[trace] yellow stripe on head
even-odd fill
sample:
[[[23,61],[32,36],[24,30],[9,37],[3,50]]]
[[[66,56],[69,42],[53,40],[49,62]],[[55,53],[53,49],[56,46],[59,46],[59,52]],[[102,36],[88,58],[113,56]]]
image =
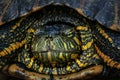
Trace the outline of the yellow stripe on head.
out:
[[[82,45],[81,44],[80,40],[76,37],[73,38],[78,45]]]
[[[32,57],[28,65],[27,64],[27,68],[31,68],[33,64],[35,58],[33,57]]]
[[[87,45],[82,45],[82,50],[86,50],[91,47],[93,43],[93,39],[90,39],[92,40],[87,43],[85,44]]]
[[[28,33],[35,32],[35,30],[31,28],[29,30],[28,28]]]
[[[82,30],[87,31],[88,29],[88,27],[86,26],[79,26],[75,29],[78,30]]]

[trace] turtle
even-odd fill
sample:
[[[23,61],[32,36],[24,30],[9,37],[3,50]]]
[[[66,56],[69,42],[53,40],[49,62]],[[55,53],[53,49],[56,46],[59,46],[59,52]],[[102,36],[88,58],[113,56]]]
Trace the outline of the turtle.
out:
[[[0,0],[0,10],[1,8],[0,15],[0,70],[3,74],[26,80],[79,80],[92,79],[97,77],[101,79],[109,78],[114,77],[119,77],[120,70],[120,53],[119,55],[120,49],[120,0]]]

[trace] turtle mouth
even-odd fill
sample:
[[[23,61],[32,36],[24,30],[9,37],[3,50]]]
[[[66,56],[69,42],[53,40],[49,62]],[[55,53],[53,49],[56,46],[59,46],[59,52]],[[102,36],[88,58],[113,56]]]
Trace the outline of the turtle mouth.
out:
[[[39,52],[37,51],[31,51],[34,53],[41,53],[54,52],[58,52],[61,53],[59,52],[70,53],[79,53],[81,51],[77,50],[79,51],[73,50],[75,51],[69,50],[68,51],[62,50],[58,50],[48,49],[50,50],[45,50],[44,52],[44,50]]]
[[[47,50],[33,51],[32,52],[32,53],[37,60],[41,62],[40,64],[44,64],[45,65],[44,66],[48,67],[46,66],[53,67],[64,67],[67,65],[64,65],[72,62],[76,60],[74,59],[78,59],[80,54],[81,54],[81,50],[62,50],[58,49],[60,50],[49,49]],[[45,64],[43,63],[47,63]]]

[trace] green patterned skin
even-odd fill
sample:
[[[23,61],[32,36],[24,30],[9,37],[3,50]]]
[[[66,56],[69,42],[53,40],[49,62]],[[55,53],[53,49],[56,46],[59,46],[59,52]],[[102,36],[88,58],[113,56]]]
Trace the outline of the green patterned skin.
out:
[[[88,66],[95,64],[99,64],[97,59],[99,59],[94,51],[93,42],[92,38],[91,33],[90,33],[86,27],[88,23],[83,21],[85,21],[85,20],[81,18],[80,20],[79,17],[80,16],[77,12],[70,8],[66,6],[67,7],[62,10],[61,8],[64,8],[61,6],[57,6],[51,5],[53,6],[48,6],[41,10],[39,11],[43,12],[43,13],[42,17],[40,17],[33,22],[32,27],[29,28],[28,33],[26,36],[25,50],[23,52],[20,56],[19,62],[20,62],[24,63],[27,67],[39,73],[49,74],[58,75],[71,73],[76,72]],[[64,13],[66,9],[69,13]],[[35,14],[38,15],[40,15],[40,13]],[[90,34],[87,35],[86,32]],[[49,10],[52,9],[54,10]],[[96,56],[92,56],[95,55],[96,55]]]

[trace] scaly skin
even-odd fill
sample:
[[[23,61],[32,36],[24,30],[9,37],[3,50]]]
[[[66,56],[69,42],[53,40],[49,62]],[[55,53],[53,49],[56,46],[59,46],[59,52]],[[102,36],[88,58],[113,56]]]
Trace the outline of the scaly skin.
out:
[[[100,65],[102,64],[101,58],[112,67],[118,68],[119,70],[119,62],[118,62],[106,55],[110,55],[108,53],[104,52],[105,50],[100,47],[102,44],[102,47],[106,46],[110,46],[114,45],[114,43],[111,37],[105,32],[100,24],[96,23],[93,26],[93,22],[87,19],[80,15],[79,14],[78,12],[71,8],[66,6],[56,5],[49,5],[33,13],[19,18],[1,26],[0,29],[1,30],[0,35],[1,46],[0,59],[0,66],[1,70],[7,74],[21,78],[20,76],[23,76],[23,79],[31,79],[33,78],[35,80],[35,77],[39,77],[36,79],[55,79],[59,80],[60,79],[65,80],[78,79],[84,79],[92,77],[101,73],[103,68],[104,67]],[[105,44],[103,40],[107,40],[109,42],[106,43]],[[16,75],[17,72],[20,75]],[[58,46],[63,46],[59,48]],[[50,37],[46,37],[46,35],[48,36]],[[101,39],[102,37],[103,39],[102,41]],[[107,44],[108,43],[108,45],[104,45]],[[119,50],[119,48],[116,49]],[[58,32],[55,31],[57,30]],[[17,66],[15,65],[18,64]],[[31,71],[26,71],[29,70]]]

